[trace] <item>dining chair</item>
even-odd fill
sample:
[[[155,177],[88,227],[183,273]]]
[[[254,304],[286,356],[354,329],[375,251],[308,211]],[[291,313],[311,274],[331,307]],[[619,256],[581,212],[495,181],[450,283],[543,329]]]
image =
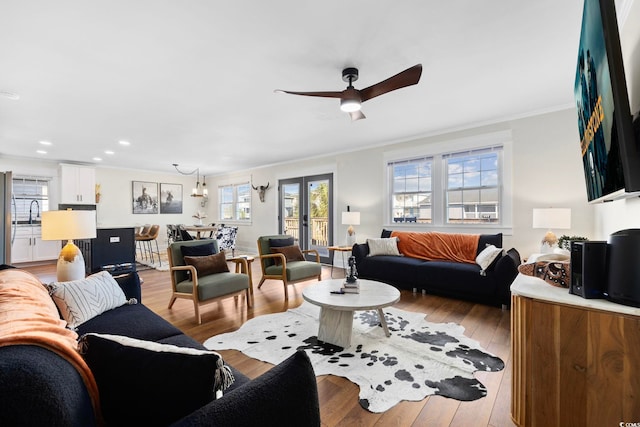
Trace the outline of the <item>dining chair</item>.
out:
[[[322,269],[318,251],[314,249],[306,250],[301,250],[295,242],[294,237],[289,235],[271,235],[267,236],[260,236],[257,241],[262,277],[257,288],[260,289],[266,279],[282,280],[284,286],[285,300],[288,300],[288,285],[298,282],[315,278],[320,282]],[[305,255],[309,256],[312,255],[314,260],[310,261],[305,259]],[[289,253],[294,254],[291,257]]]
[[[238,226],[226,226],[225,227],[223,223],[218,229],[216,235],[216,239],[221,250],[231,250],[233,256],[235,256],[236,239],[238,230]]]

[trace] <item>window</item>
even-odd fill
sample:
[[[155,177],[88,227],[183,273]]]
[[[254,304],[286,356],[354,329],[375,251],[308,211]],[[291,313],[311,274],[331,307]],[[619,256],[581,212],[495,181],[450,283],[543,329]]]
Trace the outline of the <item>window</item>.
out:
[[[12,180],[12,192],[15,199],[15,220],[19,223],[40,223],[41,219],[41,212],[49,210],[49,198],[48,200],[50,178],[46,177],[24,177],[14,176]]]
[[[487,149],[475,150],[452,154],[446,154],[442,156],[445,165],[446,179],[446,223],[467,224],[496,223],[500,222],[499,207],[500,207],[499,166],[498,152],[502,150],[502,147],[492,147]]]
[[[465,227],[469,226],[494,227],[502,229],[510,227],[511,221],[511,184],[504,181],[503,176],[511,176],[511,146],[509,131],[459,140],[431,144],[421,148],[422,154],[414,149],[385,153],[385,164],[387,172],[387,193],[389,197],[385,207],[387,223],[412,223],[438,226]]]
[[[219,193],[219,217],[220,221],[251,221],[251,187],[249,182],[226,185],[218,187]]]
[[[433,159],[430,157],[389,163],[393,183],[392,181],[392,217],[394,222],[413,222],[430,223],[432,220],[432,165]]]

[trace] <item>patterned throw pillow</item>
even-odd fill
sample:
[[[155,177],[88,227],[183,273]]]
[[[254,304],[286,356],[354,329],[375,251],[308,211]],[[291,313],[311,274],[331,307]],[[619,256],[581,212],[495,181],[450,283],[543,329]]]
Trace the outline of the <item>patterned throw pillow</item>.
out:
[[[287,262],[294,261],[304,261],[305,259],[298,245],[290,245],[292,246],[275,247],[271,247],[271,253],[280,253],[284,255]],[[274,259],[276,265],[281,265],[281,260],[279,257]]]
[[[48,285],[49,293],[69,327],[73,329],[96,316],[104,312],[121,306],[127,303],[126,295],[109,272],[101,271],[86,278],[67,282],[54,282]]]
[[[216,397],[216,391],[223,391],[234,382],[233,374],[218,353],[211,351],[140,340],[124,336],[90,333],[82,336],[79,343],[79,350],[93,373],[99,389],[103,415],[107,425],[167,425],[178,420],[210,402]]]
[[[369,252],[368,256],[390,255],[391,256],[402,256],[399,251],[397,246],[398,238],[396,237],[389,238],[371,238],[367,239],[367,243],[369,247]]]
[[[217,254],[204,256],[185,256],[184,259],[186,265],[193,265],[196,269],[198,277],[203,277],[208,275],[226,272],[230,272],[226,259],[224,251]]]

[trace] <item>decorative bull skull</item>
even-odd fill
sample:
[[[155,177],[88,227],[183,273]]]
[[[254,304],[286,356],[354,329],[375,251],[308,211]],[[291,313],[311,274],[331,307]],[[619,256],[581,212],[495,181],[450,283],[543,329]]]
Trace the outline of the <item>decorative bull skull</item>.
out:
[[[252,188],[257,191],[258,191],[259,198],[261,202],[264,202],[265,193],[266,191],[269,187],[269,181],[266,186],[264,186],[262,185],[257,187],[252,185]]]

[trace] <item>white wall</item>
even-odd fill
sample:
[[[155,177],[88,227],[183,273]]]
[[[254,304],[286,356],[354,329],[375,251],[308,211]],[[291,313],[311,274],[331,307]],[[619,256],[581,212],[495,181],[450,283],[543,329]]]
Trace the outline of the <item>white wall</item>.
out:
[[[263,204],[259,202],[257,196],[253,197],[252,213],[253,225],[239,227],[238,246],[246,250],[255,251],[255,242],[258,236],[277,232],[277,179],[330,172],[334,173],[335,207],[334,218],[350,204],[353,210],[361,212],[361,224],[356,227],[358,241],[363,241],[368,237],[378,237],[383,226],[384,206],[384,153],[389,151],[404,150],[495,132],[508,130],[512,132],[513,146],[513,175],[505,178],[513,181],[513,225],[504,229],[504,247],[516,247],[524,257],[539,250],[539,243],[546,230],[532,230],[532,209],[542,207],[567,207],[572,209],[572,228],[568,230],[556,230],[558,234],[580,235],[593,238],[593,207],[588,205],[582,172],[576,114],[573,107],[565,110],[447,134],[353,152],[245,171],[235,176],[251,176],[254,185],[271,184]],[[234,174],[209,178],[214,189],[220,182],[233,181]],[[339,224],[335,228],[335,238],[338,243],[343,242],[347,227]],[[466,232],[483,232],[477,229],[467,229]],[[210,203],[215,206],[217,200],[214,196]],[[386,227],[400,227],[386,223]]]
[[[504,178],[513,182],[513,223],[502,229],[505,247],[516,247],[523,256],[537,252],[544,230],[532,230],[532,209],[540,207],[567,207],[572,209],[572,229],[555,231],[559,234],[582,235],[593,239],[600,236],[594,232],[593,206],[587,204],[579,148],[576,116],[573,107],[565,110],[416,140],[363,150],[256,169],[223,176],[207,177],[210,199],[206,209],[208,217],[205,222],[220,222],[217,217],[217,185],[249,177],[254,186],[270,184],[264,203],[260,202],[255,191],[252,200],[252,224],[239,226],[237,246],[241,250],[255,252],[257,236],[277,233],[277,183],[279,179],[324,173],[334,173],[334,219],[349,205],[356,211],[361,211],[361,224],[356,227],[358,241],[363,241],[368,237],[377,237],[383,227],[399,227],[383,223],[384,211],[384,152],[412,149],[505,130],[511,131],[513,143],[513,167],[512,176]],[[196,178],[172,174],[161,174],[141,171],[96,167],[96,182],[101,185],[101,200],[97,207],[99,227],[134,226],[157,222],[162,226],[160,244],[162,248],[166,242],[164,225],[171,223],[194,224],[193,214],[200,209],[200,200],[188,196]],[[131,184],[132,180],[183,184],[184,196],[183,214],[133,215],[131,204]],[[57,163],[38,160],[21,160],[0,158],[0,170],[12,170],[17,174],[53,176],[51,197],[52,206],[56,206],[58,197]],[[343,243],[347,227],[337,223],[334,232],[336,242]],[[618,215],[617,210],[608,206],[599,208],[601,217]],[[640,201],[622,201],[629,212],[640,210]],[[611,225],[597,222],[598,230],[610,231]],[[630,212],[626,223],[634,223]],[[483,232],[477,229],[465,229],[466,232]]]
[[[621,43],[632,115],[640,111],[640,1],[633,1],[627,18],[620,32]],[[633,228],[640,228],[640,199],[632,198],[601,204],[595,206],[595,239],[606,240],[611,233],[624,229]]]
[[[213,206],[209,203],[204,209],[199,205],[202,199],[190,197],[191,190],[195,183],[195,176],[183,176],[176,173],[161,174],[149,172],[124,169],[107,168],[97,166],[96,171],[96,183],[101,185],[101,199],[97,206],[97,226],[102,227],[138,226],[146,224],[161,224],[159,243],[160,248],[166,247],[166,224],[193,224],[197,221],[192,216],[199,210],[208,213],[204,223],[215,222],[211,220],[213,216],[208,210]],[[183,184],[183,214],[132,214],[132,184],[133,180],[162,183]],[[50,207],[55,210],[59,201],[59,181],[58,162],[36,159],[21,159],[0,157],[0,171],[12,171],[14,175],[46,176],[52,178],[50,189]]]

